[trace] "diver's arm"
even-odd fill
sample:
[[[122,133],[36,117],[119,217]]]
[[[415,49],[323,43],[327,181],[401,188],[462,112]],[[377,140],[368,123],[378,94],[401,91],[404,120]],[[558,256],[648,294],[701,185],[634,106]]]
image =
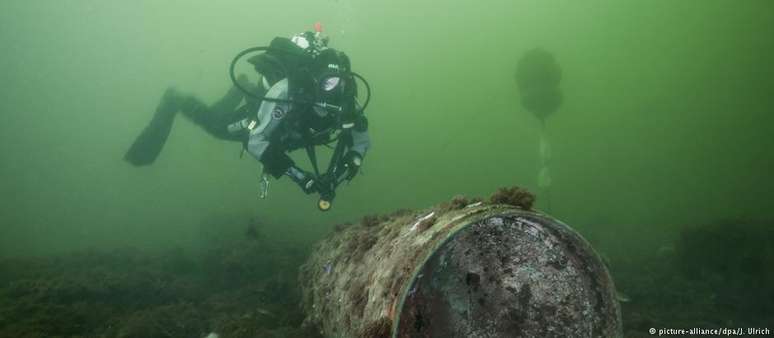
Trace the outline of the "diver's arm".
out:
[[[370,137],[368,133],[368,121],[366,117],[362,115],[356,119],[350,132],[351,138],[351,144],[347,153],[343,156],[341,166],[343,170],[339,172],[336,178],[339,180],[343,179],[352,180],[356,175],[362,165],[363,160],[367,152],[371,145]]]
[[[355,124],[352,131],[352,139],[353,143],[351,149],[351,150],[359,155],[361,159],[365,157],[366,152],[367,152],[371,145],[370,137],[368,133],[368,121],[366,117],[362,115],[356,119]]]
[[[269,144],[258,158],[264,167],[264,171],[277,179],[283,176],[287,176],[297,184],[298,184],[305,193],[310,194],[317,191],[317,183],[314,179],[313,175],[297,167],[291,158],[286,154],[282,148],[273,144]]]
[[[273,134],[291,107],[289,103],[280,103],[268,101],[263,101],[260,105],[257,115],[257,125],[250,130],[246,146],[247,152],[262,163],[265,172],[276,178],[287,176],[295,182],[308,194],[316,191],[314,176],[296,166],[293,161],[286,153],[284,147],[271,141]],[[288,99],[287,79],[278,82],[268,90],[266,97]]]
[[[249,131],[247,142],[245,146],[247,151],[255,158],[261,162],[264,167],[264,171],[277,178],[281,177],[289,167],[293,165],[293,162],[279,145],[272,142],[272,135],[279,126],[290,108],[290,103],[281,103],[265,100],[260,103],[255,118],[248,127]],[[287,79],[278,82],[268,89],[266,96],[267,98],[288,99]]]

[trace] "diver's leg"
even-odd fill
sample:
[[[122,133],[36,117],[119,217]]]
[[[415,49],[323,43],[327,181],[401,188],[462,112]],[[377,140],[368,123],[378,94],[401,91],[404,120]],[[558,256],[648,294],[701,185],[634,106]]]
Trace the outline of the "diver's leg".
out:
[[[179,95],[175,89],[171,88],[166,90],[156,110],[152,119],[135,140],[124,156],[125,160],[135,166],[140,166],[152,164],[161,152],[171,130],[176,113],[179,111]]]
[[[183,114],[216,138],[224,140],[239,141],[243,141],[243,135],[236,135],[228,132],[228,126],[247,117],[249,112],[252,111],[251,106],[256,108],[259,103],[256,98],[248,97],[246,98],[244,93],[236,86],[232,86],[223,97],[211,106],[207,106],[196,98],[192,97],[186,97],[182,100],[181,107]],[[242,75],[238,79],[241,86],[252,93],[256,93],[256,95],[263,95],[258,86],[248,82],[246,76]],[[244,98],[247,104],[239,107],[238,107]]]
[[[246,115],[244,109],[235,109],[245,96],[238,88],[232,87],[223,98],[210,107],[194,96],[180,93],[173,88],[167,89],[157,107],[153,118],[136,139],[124,156],[126,161],[136,166],[140,166],[152,164],[161,152],[171,130],[176,114],[180,111],[193,122],[215,137],[220,139],[237,141],[242,139],[228,133],[227,126]],[[246,77],[240,76],[240,83],[250,91],[257,86],[248,84]]]
[[[208,106],[196,97],[190,96],[184,96],[181,101],[180,108],[183,115],[189,119],[195,124],[199,126],[212,136],[224,140],[231,140],[227,131],[228,121],[228,117],[234,113],[231,111],[217,111]]]

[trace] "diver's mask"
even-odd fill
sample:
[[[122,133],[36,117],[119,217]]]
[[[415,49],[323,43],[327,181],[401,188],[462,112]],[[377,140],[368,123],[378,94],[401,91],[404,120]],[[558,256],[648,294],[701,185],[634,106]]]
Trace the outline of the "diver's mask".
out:
[[[318,115],[323,116],[328,114],[332,114],[339,119],[343,128],[351,124],[356,114],[356,97],[357,93],[355,80],[352,74],[349,70],[349,61],[345,54],[331,50],[325,50],[318,58],[320,62],[316,68],[314,79],[314,84],[317,90],[315,109]]]

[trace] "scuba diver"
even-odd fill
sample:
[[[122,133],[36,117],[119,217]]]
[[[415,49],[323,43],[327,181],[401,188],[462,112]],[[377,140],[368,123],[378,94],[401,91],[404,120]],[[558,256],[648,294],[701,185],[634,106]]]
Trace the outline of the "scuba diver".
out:
[[[364,111],[370,100],[370,85],[359,75],[351,71],[350,60],[346,54],[328,46],[328,37],[323,37],[319,22],[313,32],[308,31],[289,38],[275,37],[267,47],[255,47],[244,50],[233,59],[229,73],[234,86],[222,98],[210,106],[191,95],[185,95],[172,88],[166,90],[151,121],[138,136],[123,158],[136,167],[152,164],[160,153],[169,134],[176,114],[180,113],[218,139],[241,142],[242,153],[246,152],[262,163],[261,198],[265,198],[268,190],[268,174],[277,179],[285,175],[295,182],[307,194],[319,193],[318,208],[323,211],[329,210],[338,184],[351,181],[358,173],[370,144],[367,121]],[[261,76],[257,84],[250,83],[245,75],[235,76],[234,67],[243,56],[261,51],[247,60]],[[317,163],[316,146],[330,146],[335,143],[327,171],[321,173]],[[302,170],[287,154],[301,148],[306,149],[313,171]],[[359,103],[356,78],[365,85],[367,95],[364,103]]]

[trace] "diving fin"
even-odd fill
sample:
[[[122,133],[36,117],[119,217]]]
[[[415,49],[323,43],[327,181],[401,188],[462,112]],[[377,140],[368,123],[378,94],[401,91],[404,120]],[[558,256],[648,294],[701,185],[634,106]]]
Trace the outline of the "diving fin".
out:
[[[161,152],[166,141],[170,133],[176,113],[180,110],[179,104],[180,96],[175,89],[170,88],[166,90],[160,102],[152,119],[149,123],[135,140],[124,156],[124,160],[135,166],[142,166],[152,164]]]

